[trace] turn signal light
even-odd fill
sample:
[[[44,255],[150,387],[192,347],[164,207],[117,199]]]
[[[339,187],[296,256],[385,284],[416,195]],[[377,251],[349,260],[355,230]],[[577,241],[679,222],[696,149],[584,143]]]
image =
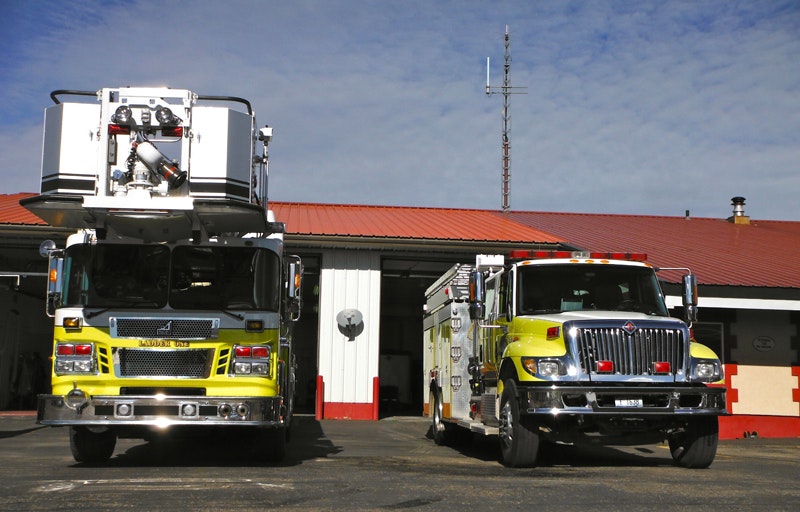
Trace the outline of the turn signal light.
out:
[[[77,329],[81,327],[81,317],[65,317],[63,320],[63,327],[67,329]]]
[[[613,361],[605,360],[597,361],[596,365],[597,369],[597,373],[613,373],[614,369],[614,365]]]
[[[246,323],[245,328],[247,332],[262,332],[264,329],[264,324],[262,320],[247,320]]]
[[[58,343],[56,349],[56,354],[60,356],[75,356],[73,355],[83,356],[92,355],[92,344],[72,344]]]
[[[58,344],[56,348],[56,354],[61,356],[64,355],[75,355],[75,350],[74,345],[68,344]]]
[[[654,374],[667,374],[671,373],[671,366],[670,362],[654,362],[653,369]]]
[[[246,358],[265,359],[269,358],[270,354],[270,348],[267,346],[235,346],[234,353],[237,358]]]
[[[270,347],[262,345],[254,346],[249,346],[235,345],[233,351],[234,357],[231,363],[231,373],[235,375],[250,376],[250,375],[265,376],[270,376]]]

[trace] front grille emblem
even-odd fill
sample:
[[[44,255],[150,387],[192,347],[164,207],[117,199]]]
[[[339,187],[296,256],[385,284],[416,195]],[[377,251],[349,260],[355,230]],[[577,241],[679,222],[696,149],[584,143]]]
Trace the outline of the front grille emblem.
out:
[[[216,318],[205,319],[201,318],[163,318],[145,317],[143,318],[112,318],[109,324],[111,338],[142,339],[204,340],[217,338],[220,320]]]
[[[622,327],[623,330],[629,335],[633,334],[637,329],[637,326],[631,321],[627,321]]]
[[[172,322],[171,320],[161,327],[157,329],[157,332],[158,336],[163,337],[167,337],[171,335],[172,333]]]

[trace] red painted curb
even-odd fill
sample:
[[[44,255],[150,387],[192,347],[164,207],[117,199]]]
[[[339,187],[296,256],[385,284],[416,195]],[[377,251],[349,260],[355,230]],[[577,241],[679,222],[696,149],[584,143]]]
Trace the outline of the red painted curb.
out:
[[[36,411],[0,411],[0,417],[36,417]]]

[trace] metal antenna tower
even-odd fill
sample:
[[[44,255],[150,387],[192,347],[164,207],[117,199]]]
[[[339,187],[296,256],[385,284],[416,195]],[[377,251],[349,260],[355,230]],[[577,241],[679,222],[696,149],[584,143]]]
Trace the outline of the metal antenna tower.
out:
[[[516,91],[513,89],[527,89],[527,87],[512,87],[510,77],[510,67],[511,63],[510,44],[509,26],[507,24],[505,28],[504,45],[504,72],[503,85],[498,87],[490,85],[490,60],[487,56],[487,73],[486,92],[487,96],[494,94],[503,94],[503,108],[502,112],[503,120],[502,145],[502,212],[507,213],[510,208],[510,161],[511,145],[510,141],[511,119],[509,108],[510,102],[508,97],[512,94],[527,94],[527,92],[522,90]]]

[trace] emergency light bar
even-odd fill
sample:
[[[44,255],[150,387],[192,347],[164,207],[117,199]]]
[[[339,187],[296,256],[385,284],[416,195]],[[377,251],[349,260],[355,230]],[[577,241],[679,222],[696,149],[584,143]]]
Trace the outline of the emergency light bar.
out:
[[[161,126],[162,137],[172,137],[179,138],[183,137],[183,126]],[[110,123],[108,126],[108,135],[129,135],[131,131],[131,127],[128,125],[123,125]]]
[[[155,110],[154,116],[159,125],[155,127],[151,126],[151,118],[153,115],[148,108],[142,109],[140,114],[142,126],[137,125],[132,109],[127,105],[120,105],[112,116],[108,125],[108,135],[127,135],[131,133],[132,128],[138,130],[143,129],[147,132],[153,132],[160,129],[164,137],[182,137],[184,130],[182,123],[182,119],[173,113],[171,109],[163,106],[158,106]]]
[[[551,258],[594,259],[609,259],[618,260],[637,261],[642,262],[647,261],[647,255],[643,253],[605,252],[560,251],[544,251],[522,250],[512,250],[509,254],[509,259],[544,259]]]

